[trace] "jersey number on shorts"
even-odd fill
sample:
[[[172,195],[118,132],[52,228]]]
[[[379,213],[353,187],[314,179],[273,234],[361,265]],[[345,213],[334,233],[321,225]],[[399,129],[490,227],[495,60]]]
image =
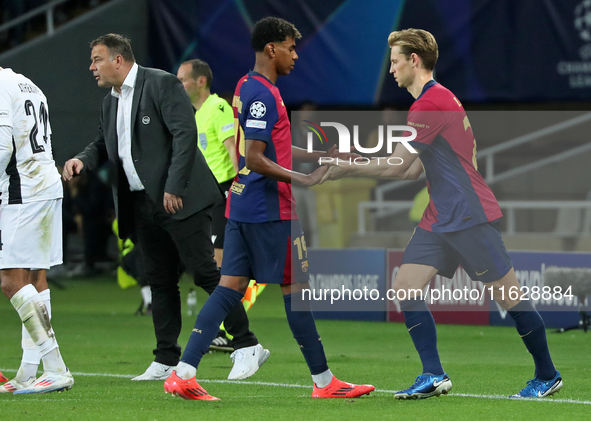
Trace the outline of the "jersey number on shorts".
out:
[[[28,116],[33,115],[35,123],[29,134],[29,138],[33,154],[42,152],[46,151],[43,145],[39,145],[37,141],[38,131],[38,124],[37,115],[35,110],[34,105],[30,100],[25,100],[25,111]],[[46,144],[47,141],[48,114],[44,103],[41,101],[39,112],[40,118],[40,122],[44,127],[44,131],[43,140]]]
[[[293,242],[294,244],[297,248],[298,256],[298,260],[307,259],[307,249],[305,239],[303,235],[301,236],[296,238]]]

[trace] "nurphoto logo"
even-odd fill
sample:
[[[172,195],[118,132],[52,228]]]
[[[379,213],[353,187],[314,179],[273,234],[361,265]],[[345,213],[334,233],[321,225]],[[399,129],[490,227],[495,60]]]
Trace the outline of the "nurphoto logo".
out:
[[[411,153],[416,154],[417,152],[410,144],[417,136],[417,132],[415,128],[405,125],[378,125],[377,130],[378,137],[376,145],[371,147],[365,147],[360,144],[359,137],[359,125],[353,125],[353,137],[347,126],[338,122],[321,122],[319,125],[307,120],[303,120],[306,124],[302,125],[309,130],[307,133],[307,153],[313,153],[314,134],[318,138],[321,144],[328,144],[328,137],[322,127],[331,127],[337,130],[338,138],[338,151],[342,153],[348,153],[352,151],[360,153],[373,154],[381,151],[385,143],[386,149],[384,155],[391,156],[396,144],[400,143]],[[349,164],[364,165],[368,165],[371,159],[364,157],[349,159]],[[401,165],[403,162],[402,158],[392,157],[385,160],[388,165]],[[322,157],[319,164],[333,162],[337,159],[336,158]],[[378,164],[380,164],[381,159],[378,159]],[[351,142],[351,138],[353,138],[353,145]]]

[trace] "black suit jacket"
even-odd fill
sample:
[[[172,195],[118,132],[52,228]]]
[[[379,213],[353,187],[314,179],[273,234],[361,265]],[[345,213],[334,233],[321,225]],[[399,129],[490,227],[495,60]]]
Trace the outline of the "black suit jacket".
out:
[[[183,219],[211,205],[223,197],[219,186],[197,146],[197,130],[192,105],[181,83],[176,76],[163,71],[139,66],[133,96],[131,122],[131,152],[136,171],[147,193],[154,203],[164,211],[163,202],[164,192],[183,197],[183,209],[169,216],[175,219]],[[110,168],[114,199],[118,220],[120,237],[125,238],[134,232],[133,205],[128,182],[118,154],[117,119],[117,110],[118,100],[109,93],[105,97],[102,104],[97,138],[75,157],[84,162],[84,170],[94,170],[108,160]]]

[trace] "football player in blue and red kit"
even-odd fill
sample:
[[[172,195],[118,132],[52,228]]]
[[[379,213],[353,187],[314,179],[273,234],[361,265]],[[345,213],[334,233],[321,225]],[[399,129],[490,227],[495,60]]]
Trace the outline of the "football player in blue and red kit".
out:
[[[409,29],[391,33],[388,40],[391,51],[391,72],[399,86],[408,90],[415,99],[408,113],[407,125],[416,130],[416,139],[397,144],[390,161],[401,165],[388,165],[375,159],[367,165],[324,160],[331,167],[322,181],[349,176],[370,176],[395,179],[416,179],[425,170],[429,190],[430,202],[404,253],[402,264],[394,282],[394,289],[405,293],[396,295],[410,298],[400,302],[406,325],[422,362],[423,372],[409,388],[395,393],[396,399],[417,399],[445,394],[453,387],[449,377],[443,370],[437,348],[437,338],[434,320],[423,297],[410,296],[411,292],[425,288],[435,274],[452,277],[458,265],[462,266],[473,280],[485,283],[493,289],[493,297],[514,319],[518,331],[535,362],[535,376],[524,389],[510,397],[517,398],[545,397],[556,393],[562,386],[562,377],[555,368],[549,353],[543,320],[529,301],[509,297],[507,291],[520,291],[520,286],[501,237],[498,225],[502,214],[494,195],[477,170],[476,145],[470,124],[462,105],[452,92],[433,80],[433,70],[438,57],[438,48],[434,36],[425,30]]]
[[[186,399],[215,400],[194,379],[200,361],[218,331],[219,325],[229,310],[241,300],[251,278],[263,283],[281,284],[288,323],[309,367],[314,384],[312,398],[352,398],[367,394],[374,390],[374,386],[346,383],[335,378],[328,367],[323,347],[311,311],[292,311],[292,295],[308,287],[307,254],[303,233],[296,214],[291,188],[291,182],[309,186],[317,184],[328,169],[322,166],[308,176],[291,170],[292,156],[315,161],[325,153],[308,153],[291,145],[290,124],[285,106],[275,83],[278,76],[290,74],[298,57],[295,51],[295,40],[302,36],[290,22],[269,16],[256,23],[250,42],[256,53],[255,68],[238,81],[233,101],[239,168],[228,195],[226,215],[229,219],[226,227],[221,281],[200,312],[180,364],[164,384],[165,391]],[[261,347],[247,357],[258,359],[260,366],[268,356]]]

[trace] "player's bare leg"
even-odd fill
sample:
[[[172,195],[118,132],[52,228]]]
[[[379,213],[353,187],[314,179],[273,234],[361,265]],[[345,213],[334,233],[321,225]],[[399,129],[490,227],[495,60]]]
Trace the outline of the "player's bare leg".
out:
[[[28,269],[16,268],[18,269],[4,269],[0,270],[0,274],[1,286],[2,292],[11,300],[15,293],[30,283],[30,270]]]
[[[394,291],[403,290],[407,292],[406,295],[408,297],[410,292],[412,292],[418,289],[423,290],[433,277],[437,274],[438,270],[432,266],[416,264],[402,264],[393,284]]]
[[[449,376],[443,371],[437,348],[437,338],[436,327],[431,313],[422,294],[423,290],[439,270],[431,266],[416,264],[402,264],[395,279],[393,287],[400,299],[404,298],[400,303],[400,307],[404,314],[406,326],[410,334],[423,366],[423,372],[409,388],[396,392],[394,396],[397,399],[421,399],[448,393],[452,386]]]
[[[214,258],[216,262],[218,267],[221,268],[222,264],[223,256],[223,249],[218,248],[214,248]]]
[[[509,294],[509,291],[520,291],[520,285],[517,279],[513,267],[509,272],[499,280],[493,282],[487,283],[487,287],[492,287],[493,297],[496,302],[505,310],[509,310],[521,301],[518,297],[522,294],[516,294],[518,298],[514,298],[514,294]]]

